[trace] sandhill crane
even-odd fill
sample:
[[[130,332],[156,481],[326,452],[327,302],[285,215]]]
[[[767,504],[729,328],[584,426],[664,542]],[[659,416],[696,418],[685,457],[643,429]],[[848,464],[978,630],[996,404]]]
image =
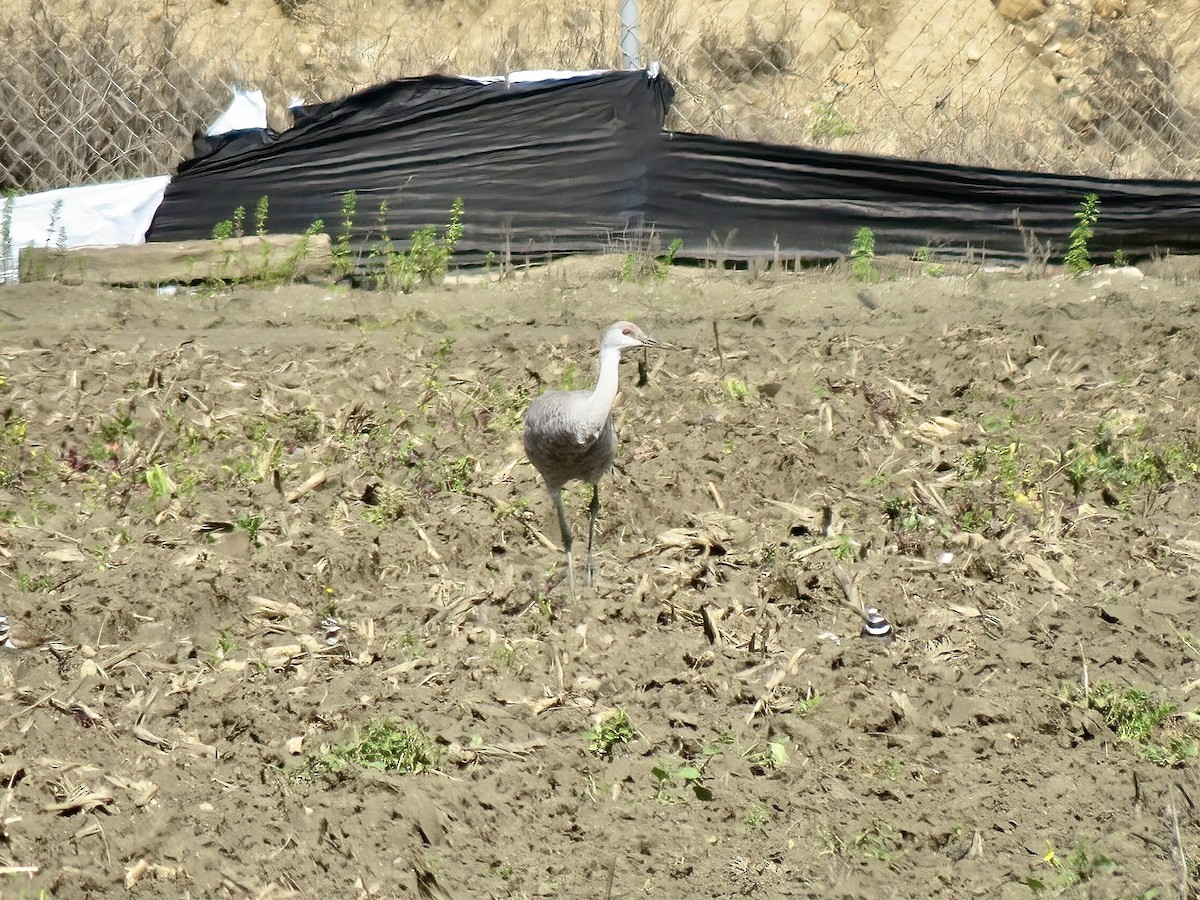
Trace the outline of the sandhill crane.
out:
[[[598,482],[612,467],[616,445],[616,436],[611,416],[611,409],[618,390],[618,372],[621,354],[626,350],[641,347],[676,349],[670,345],[647,336],[637,325],[621,320],[610,326],[604,334],[600,347],[599,375],[594,390],[552,391],[537,396],[525,414],[523,440],[527,457],[543,478],[558,515],[572,599],[576,596],[572,551],[573,540],[563,504],[562,491],[565,484],[574,480],[582,480],[593,485],[589,514],[586,585],[591,586],[593,571],[593,539],[596,518],[600,507]]]

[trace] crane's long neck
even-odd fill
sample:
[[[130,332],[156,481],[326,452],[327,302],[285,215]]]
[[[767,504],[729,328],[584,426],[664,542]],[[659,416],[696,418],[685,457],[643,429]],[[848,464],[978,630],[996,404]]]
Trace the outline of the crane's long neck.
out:
[[[601,425],[609,415],[618,390],[618,376],[621,353],[620,349],[611,347],[602,347],[600,354],[599,376],[595,387],[588,401],[587,408],[589,420]]]

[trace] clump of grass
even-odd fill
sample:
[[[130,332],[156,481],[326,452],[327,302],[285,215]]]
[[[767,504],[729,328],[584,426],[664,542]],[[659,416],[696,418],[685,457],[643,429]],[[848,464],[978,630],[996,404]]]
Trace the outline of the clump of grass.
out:
[[[1075,215],[1077,224],[1071,233],[1069,241],[1069,248],[1064,258],[1066,269],[1071,275],[1078,275],[1091,269],[1092,265],[1090,258],[1089,242],[1094,235],[1094,229],[1099,217],[1100,201],[1096,193],[1089,193],[1083,198]]]
[[[891,861],[901,847],[900,842],[892,826],[882,821],[873,821],[865,827],[851,836],[846,836],[839,828],[818,829],[824,847],[823,852],[828,855],[845,858],[863,857],[878,860],[886,863]]]
[[[879,273],[874,261],[875,257],[875,236],[871,228],[864,226],[858,230],[850,246],[851,268],[853,276],[856,280],[871,283],[878,281]]]
[[[749,391],[748,385],[744,380],[731,375],[726,377],[723,382],[723,386],[728,394],[733,400],[741,402],[747,398]]]
[[[914,252],[913,260],[921,265],[922,273],[929,277],[938,278],[945,274],[946,268],[945,264],[934,262],[934,252],[932,248],[927,246],[918,247]]]
[[[1093,685],[1086,694],[1075,685],[1067,685],[1062,692],[1064,702],[1084,705],[1098,713],[1120,742],[1131,744],[1144,759],[1164,767],[1180,766],[1200,755],[1200,720],[1195,716],[1178,716],[1176,706],[1168,701],[1157,699],[1137,687],[1121,688],[1103,682]]]
[[[415,725],[400,726],[389,721],[379,720],[367,724],[359,732],[354,740],[331,747],[327,752],[309,761],[306,770],[310,775],[337,774],[351,767],[358,767],[405,774],[418,773],[437,768],[442,755],[433,740]]]
[[[1058,893],[1076,885],[1093,881],[1099,877],[1113,874],[1117,868],[1116,863],[1107,855],[1090,847],[1087,841],[1081,839],[1076,842],[1074,849],[1066,857],[1060,856],[1052,844],[1048,846],[1044,859],[1054,871],[1054,878],[1049,882],[1035,875],[1029,876],[1024,882],[1037,897],[1052,891]]]
[[[1077,497],[1092,488],[1110,493],[1119,499],[1120,506],[1128,506],[1135,491],[1142,490],[1157,492],[1171,484],[1191,481],[1200,476],[1200,443],[1192,441],[1166,443],[1155,445],[1145,440],[1145,423],[1125,424],[1101,422],[1090,443],[1069,447],[1064,457],[1063,473]]]
[[[617,707],[601,713],[586,734],[589,750],[596,755],[611,757],[614,748],[618,745],[631,742],[636,737],[636,732],[627,713],[623,708]]]
[[[657,234],[653,234],[647,242],[645,247],[630,250],[625,255],[620,276],[621,282],[642,284],[648,280],[659,282],[665,281],[669,277],[670,268],[683,245],[682,239],[676,238],[670,243],[665,254],[660,255],[659,240]]]
[[[819,143],[860,133],[860,129],[842,116],[832,103],[823,101],[816,104],[811,111],[811,118],[807,131],[809,140],[815,143]]]

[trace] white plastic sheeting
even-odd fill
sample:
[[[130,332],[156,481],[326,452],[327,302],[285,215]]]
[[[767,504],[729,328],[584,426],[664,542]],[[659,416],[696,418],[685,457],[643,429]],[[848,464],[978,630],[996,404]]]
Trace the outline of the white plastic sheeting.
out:
[[[142,243],[170,179],[168,175],[65,188],[12,198],[9,246],[0,247],[0,282],[17,280],[18,252],[27,246],[52,247],[110,246]],[[266,105],[261,92],[235,90],[231,103],[207,131],[211,135],[242,129],[267,127]]]

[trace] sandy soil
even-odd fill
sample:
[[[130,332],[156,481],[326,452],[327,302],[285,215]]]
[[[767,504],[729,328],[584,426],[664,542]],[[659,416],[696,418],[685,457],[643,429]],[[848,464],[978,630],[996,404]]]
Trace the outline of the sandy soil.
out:
[[[959,279],[912,277],[866,287],[828,274],[770,277],[675,271],[664,284],[620,285],[609,261],[495,283],[430,289],[407,298],[303,286],[177,295],[26,285],[0,291],[0,601],[21,649],[1,650],[0,859],[3,897],[656,897],[1037,897],[1180,897],[1200,884],[1185,868],[1200,856],[1195,709],[1200,681],[1197,617],[1200,306],[1195,281],[1117,273],[1035,281],[978,272]],[[595,589],[569,601],[549,501],[520,451],[520,411],[538,389],[590,380],[600,327],[624,317],[684,349],[648,356],[641,388],[636,355],[623,365],[618,466],[602,497]],[[415,774],[328,762],[377,722],[416,727],[432,741],[427,769]],[[1175,708],[1139,739],[1122,740],[1105,699],[1134,687]],[[866,638],[836,574],[894,624],[893,642]],[[610,709],[627,711],[633,739],[593,753],[588,731]],[[580,533],[588,494],[576,488],[567,503]]]

